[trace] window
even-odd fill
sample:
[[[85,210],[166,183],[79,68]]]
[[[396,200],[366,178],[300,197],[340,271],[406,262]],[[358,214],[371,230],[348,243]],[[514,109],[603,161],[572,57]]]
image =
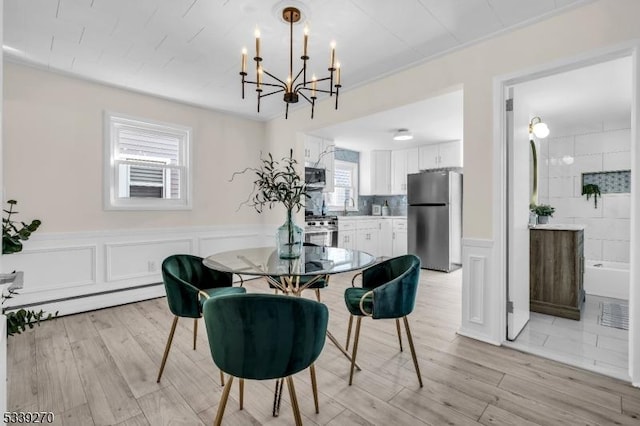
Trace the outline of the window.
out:
[[[105,117],[105,208],[119,210],[169,210],[190,209],[190,183],[189,154],[191,129],[171,124],[158,123],[107,113]]]
[[[346,203],[348,209],[353,210],[357,210],[358,200],[358,163],[336,160],[334,161],[334,191],[328,194],[328,199],[329,207],[335,210],[339,210],[344,209]]]

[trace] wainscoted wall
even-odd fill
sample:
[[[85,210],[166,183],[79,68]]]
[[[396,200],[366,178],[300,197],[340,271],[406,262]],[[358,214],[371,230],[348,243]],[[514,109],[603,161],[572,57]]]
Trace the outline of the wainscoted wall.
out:
[[[596,209],[592,197],[588,200],[582,194],[582,173],[631,170],[631,134],[629,122],[622,123],[591,123],[589,128],[560,130],[554,132],[555,136],[540,141],[540,180],[539,203],[551,204],[556,210],[550,222],[585,224],[585,255],[586,259],[619,262],[630,262],[630,192],[603,193]],[[625,191],[622,186],[614,191]]]
[[[21,270],[25,272],[24,287],[6,306],[33,306],[63,315],[127,303],[165,295],[161,274],[162,260],[173,253],[189,253],[204,257],[217,252],[253,246],[273,245],[275,228],[260,225],[200,227],[161,229],[68,233],[34,235],[21,253],[3,256],[3,265],[6,270]]]
[[[463,238],[462,244],[462,261],[464,268],[462,291],[462,319],[459,334],[487,342],[499,346],[504,339],[496,313],[500,312],[506,304],[506,300],[501,300],[500,285],[495,285],[501,281],[494,265],[495,254],[493,240]]]

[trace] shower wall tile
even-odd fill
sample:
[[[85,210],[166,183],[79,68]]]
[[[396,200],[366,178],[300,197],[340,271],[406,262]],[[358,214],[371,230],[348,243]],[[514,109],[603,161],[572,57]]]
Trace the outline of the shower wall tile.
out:
[[[593,239],[585,238],[584,243],[584,255],[585,259],[593,260],[597,260],[602,261],[602,249],[603,241],[598,239]]]
[[[561,158],[566,155],[574,156],[574,136],[568,136],[570,137],[554,138],[548,142],[548,158]]]
[[[593,239],[621,241],[629,241],[630,225],[630,219],[591,218],[581,218],[580,222],[586,225],[585,234],[585,238]]]
[[[542,203],[541,199],[543,198],[548,200],[549,194],[549,185],[550,179],[545,177],[541,177],[542,175],[539,177],[538,186],[538,191],[539,203]]]
[[[623,262],[628,263],[630,260],[630,245],[628,241],[612,241],[602,240],[603,247],[602,252],[602,260],[607,261]]]
[[[599,205],[598,208],[603,208],[603,217],[620,218],[630,218],[630,194],[606,194],[598,200]]]
[[[631,138],[630,133],[630,129],[624,129],[622,130],[617,130],[576,136],[575,141],[575,155],[581,155],[596,154],[600,153],[611,152],[629,151]]]
[[[574,162],[572,166],[572,176],[579,176],[583,173],[588,172],[602,172],[602,154],[596,154],[594,155],[582,155],[574,157]]]
[[[549,197],[575,197],[574,191],[575,189],[574,176],[569,177],[564,177],[550,178],[548,181],[548,191]]]
[[[608,153],[603,153],[603,170],[608,171],[627,170],[631,170],[631,155],[630,151],[620,151],[622,152]]]

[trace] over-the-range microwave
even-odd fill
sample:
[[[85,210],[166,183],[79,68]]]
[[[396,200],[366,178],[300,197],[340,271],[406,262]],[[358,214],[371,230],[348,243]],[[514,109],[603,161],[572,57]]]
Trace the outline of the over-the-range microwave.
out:
[[[305,181],[307,186],[321,188],[325,187],[326,183],[326,170],[323,168],[305,167]]]

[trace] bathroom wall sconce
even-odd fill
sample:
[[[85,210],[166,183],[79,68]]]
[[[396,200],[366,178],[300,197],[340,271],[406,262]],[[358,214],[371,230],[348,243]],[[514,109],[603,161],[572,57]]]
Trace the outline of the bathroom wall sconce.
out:
[[[397,141],[401,141],[412,140],[413,138],[413,134],[407,129],[399,129],[394,133],[393,140]]]
[[[529,133],[534,135],[538,138],[542,139],[547,137],[550,133],[549,128],[546,123],[542,122],[540,117],[536,116],[531,119],[529,126]]]

